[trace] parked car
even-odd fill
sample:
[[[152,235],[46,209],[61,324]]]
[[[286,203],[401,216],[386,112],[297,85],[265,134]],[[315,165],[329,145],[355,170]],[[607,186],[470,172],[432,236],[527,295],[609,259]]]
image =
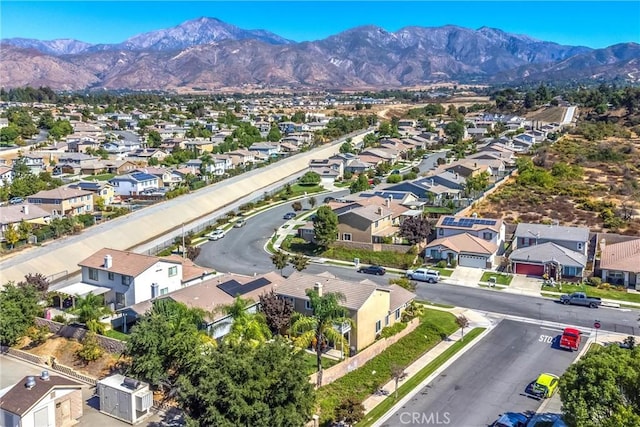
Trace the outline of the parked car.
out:
[[[559,342],[559,347],[565,349],[572,350],[570,351],[578,350],[580,345],[581,339],[581,335],[580,331],[574,328],[565,328]]]
[[[24,202],[24,199],[21,197],[14,197],[9,200],[9,204],[19,204]]]
[[[243,227],[246,223],[247,222],[246,218],[240,218],[234,223],[234,227],[236,228],[240,228]]]
[[[528,393],[540,399],[548,398],[553,396],[557,390],[559,382],[559,377],[553,374],[547,373],[543,373],[538,376],[535,382],[530,385],[530,390],[528,390]]]
[[[324,202],[325,204],[336,200],[336,198],[331,196],[328,196],[324,198]]]
[[[288,220],[293,219],[298,215],[294,212],[287,212],[283,217],[283,219]]]
[[[437,283],[440,279],[440,275],[439,271],[423,268],[419,268],[415,270],[408,270],[405,276],[412,280],[422,281],[430,283]]]
[[[225,234],[224,230],[220,228],[219,228],[206,235],[207,239],[211,241],[215,241],[224,238]]]
[[[376,265],[372,265],[368,266],[364,266],[359,268],[358,271],[360,273],[364,273],[378,275],[382,276],[386,273],[386,269],[384,267]]]
[[[497,420],[490,427],[525,427],[529,418],[525,415],[521,413],[506,412],[508,413],[501,414]]]
[[[601,298],[595,297],[589,297],[583,292],[575,292],[568,295],[562,295],[559,301],[566,305],[578,305],[587,306],[591,308],[596,308],[601,305]]]

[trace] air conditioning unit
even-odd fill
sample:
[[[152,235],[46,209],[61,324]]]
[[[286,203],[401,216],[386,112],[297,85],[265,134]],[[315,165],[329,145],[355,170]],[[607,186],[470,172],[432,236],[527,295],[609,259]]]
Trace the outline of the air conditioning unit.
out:
[[[135,403],[137,411],[146,411],[152,407],[153,403],[152,391],[147,391],[143,393],[135,396]]]

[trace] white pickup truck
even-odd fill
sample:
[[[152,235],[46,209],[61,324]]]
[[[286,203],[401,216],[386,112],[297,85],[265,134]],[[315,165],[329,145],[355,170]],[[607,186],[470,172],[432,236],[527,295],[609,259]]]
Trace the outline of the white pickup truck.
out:
[[[440,279],[440,275],[439,271],[425,268],[419,268],[415,270],[408,270],[406,273],[406,277],[412,280],[421,281],[431,283],[437,283]]]

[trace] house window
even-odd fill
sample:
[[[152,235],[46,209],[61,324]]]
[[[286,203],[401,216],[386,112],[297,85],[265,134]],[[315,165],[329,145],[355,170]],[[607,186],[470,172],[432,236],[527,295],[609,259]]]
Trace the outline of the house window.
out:
[[[114,273],[112,272],[108,272],[108,279],[112,281],[114,280]]]
[[[350,233],[343,233],[342,238],[342,240],[347,241],[351,241],[352,239],[352,234]]]
[[[88,274],[90,280],[97,281],[99,280],[99,275],[98,270],[93,268],[89,268]]]
[[[580,243],[580,241],[577,245],[577,249],[580,250],[584,249],[583,248],[583,243]]]
[[[162,288],[160,291],[160,295],[164,295],[168,293],[168,287],[166,288]]]
[[[125,295],[124,293],[120,293],[116,292],[116,305],[120,307],[122,307],[126,306],[126,302]]]
[[[395,318],[396,320],[400,319],[400,316],[401,312],[399,307],[397,310],[396,308],[395,314]]]
[[[388,326],[389,324],[389,315],[385,316],[385,326]]]
[[[122,275],[122,284],[125,285],[130,285],[132,281],[132,276]]]
[[[444,229],[440,228],[438,231],[439,236],[440,235],[444,235]]]
[[[486,240],[491,240],[492,238],[492,233],[488,232],[484,232],[486,233],[483,233],[483,239]]]
[[[169,277],[173,277],[173,276],[177,275],[177,266],[173,266],[168,269],[168,273]]]
[[[305,303],[305,309],[308,310],[312,310],[312,308],[309,300],[306,300]]]
[[[380,332],[381,330],[381,322],[382,321],[378,320],[375,325],[375,332],[376,334]]]

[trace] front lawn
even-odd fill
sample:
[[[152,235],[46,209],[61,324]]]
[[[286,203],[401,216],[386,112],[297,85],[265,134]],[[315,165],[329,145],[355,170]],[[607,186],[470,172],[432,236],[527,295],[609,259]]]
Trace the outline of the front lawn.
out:
[[[102,174],[89,176],[85,179],[90,180],[107,181],[111,179],[115,176],[115,174],[111,174],[105,173],[107,174]]]
[[[347,261],[353,262],[356,257],[361,264],[372,264],[401,269],[409,269],[414,265],[415,255],[404,253],[399,253],[391,251],[371,251],[362,249],[358,249],[339,247],[335,247],[325,250],[320,256],[331,259]],[[409,245],[406,249],[409,250]]]
[[[434,266],[426,266],[426,268],[432,269],[440,272],[440,276],[443,277],[450,277],[452,274],[454,270],[452,269],[443,268]]]
[[[616,288],[606,289],[600,289],[594,286],[587,285],[561,284],[561,288],[558,284],[554,287],[546,285],[542,285],[542,291],[559,292],[569,294],[575,292],[585,292],[590,297],[597,297],[605,299],[616,300],[636,303],[640,303],[640,294],[630,293],[626,292],[626,290],[617,290]]]
[[[317,362],[316,355],[308,352],[309,351],[304,351],[303,354],[304,366],[305,372],[309,375],[313,374],[317,372]],[[325,357],[322,357],[322,363],[323,369],[327,369],[340,362],[339,361]]]
[[[441,206],[427,206],[422,210],[426,213],[443,214],[452,214],[456,211],[455,210],[447,207]]]
[[[513,278],[513,276],[509,274],[500,273],[492,272],[486,272],[481,276],[480,282],[489,282],[489,278],[494,277],[496,278],[496,284],[505,286],[509,286]]]
[[[393,365],[405,367],[412,363],[437,344],[444,338],[458,329],[455,320],[455,316],[447,312],[426,309],[420,324],[417,328],[361,367],[349,373],[330,384],[322,387],[317,392],[317,401],[320,408],[321,425],[328,425],[333,418],[335,407],[349,396],[362,402],[392,378],[391,371]]]

